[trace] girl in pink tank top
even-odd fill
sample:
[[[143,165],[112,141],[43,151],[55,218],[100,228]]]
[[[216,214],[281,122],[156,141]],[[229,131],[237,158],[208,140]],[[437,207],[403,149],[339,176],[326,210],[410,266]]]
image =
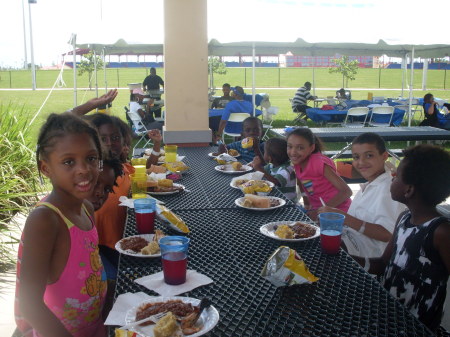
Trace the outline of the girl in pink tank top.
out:
[[[297,128],[287,135],[287,149],[288,155],[294,167],[297,178],[300,182],[303,190],[302,192],[309,200],[311,209],[307,214],[313,219],[317,219],[317,209],[322,206],[321,198],[327,206],[335,207],[347,212],[351,202],[350,196],[353,194],[348,186],[336,172],[336,168],[333,161],[321,153],[322,147],[321,141],[307,128]]]
[[[93,220],[93,206],[84,200],[90,196],[97,180],[101,164],[101,148],[97,133],[94,129],[79,117],[66,114],[51,114],[41,129],[36,152],[39,172],[50,179],[53,189],[44,203],[39,204],[30,214],[26,222],[20,246],[17,272],[16,303],[16,318],[19,330],[28,336],[89,337],[106,337],[106,330],[101,319],[106,290],[106,278],[98,251],[98,236]]]

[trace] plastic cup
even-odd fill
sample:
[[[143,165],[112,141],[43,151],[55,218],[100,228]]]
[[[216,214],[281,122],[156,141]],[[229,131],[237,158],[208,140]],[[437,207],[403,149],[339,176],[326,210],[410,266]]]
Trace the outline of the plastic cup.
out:
[[[188,249],[190,239],[182,236],[167,236],[160,239],[159,242],[161,252],[163,273],[165,282],[170,285],[176,285],[183,284],[186,280]]]
[[[147,193],[147,188],[146,184],[147,180],[147,175],[144,173],[133,173],[135,174],[131,174],[130,173],[132,198],[135,199],[146,198],[147,196],[146,191]]]
[[[164,146],[165,156],[165,162],[175,162],[177,157],[177,145],[166,145]]]
[[[319,216],[320,229],[321,233],[320,239],[322,251],[328,254],[337,254],[339,251],[341,242],[341,238],[345,216],[341,214],[337,213],[320,213]]]
[[[134,200],[134,204],[136,224],[136,228],[139,234],[154,234],[154,225],[156,206],[156,200],[149,198],[144,199],[138,199]]]
[[[144,165],[133,165],[133,166],[135,169],[135,174],[146,174],[146,166]]]

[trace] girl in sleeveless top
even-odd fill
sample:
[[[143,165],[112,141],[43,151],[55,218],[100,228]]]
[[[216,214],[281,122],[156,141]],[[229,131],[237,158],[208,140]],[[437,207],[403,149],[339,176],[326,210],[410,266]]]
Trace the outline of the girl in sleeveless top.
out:
[[[287,152],[295,171],[305,202],[305,206],[309,206],[308,216],[315,220],[317,217],[317,209],[323,206],[321,199],[323,200],[326,206],[334,207],[347,212],[351,202],[352,191],[337,173],[335,164],[331,159],[321,153],[322,149],[322,144],[319,138],[314,135],[310,129],[306,128],[298,128],[290,132],[287,136]]]
[[[106,291],[106,278],[98,251],[98,235],[94,225],[92,204],[85,200],[91,196],[101,168],[101,147],[97,132],[85,121],[70,113],[51,114],[40,130],[36,154],[39,173],[50,179],[53,189],[44,202],[38,203],[27,219],[20,246],[17,270],[16,303],[16,320],[20,331],[27,336],[52,336],[103,337],[107,335],[101,317]]]
[[[450,196],[450,154],[437,146],[425,145],[420,145],[404,150],[405,156],[399,166],[391,185],[391,198],[406,205],[409,210],[399,217],[393,236],[381,258],[361,260],[356,259],[371,273],[383,275],[382,283],[388,291],[410,310],[410,312],[432,330],[436,330],[439,326],[443,313],[443,308],[445,301],[447,283],[450,271],[450,221],[439,214],[436,210],[436,206]]]

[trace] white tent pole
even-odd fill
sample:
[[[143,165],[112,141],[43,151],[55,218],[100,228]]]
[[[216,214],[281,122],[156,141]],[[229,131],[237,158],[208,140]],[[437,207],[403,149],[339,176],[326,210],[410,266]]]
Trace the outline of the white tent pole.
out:
[[[98,94],[98,85],[97,68],[97,55],[94,49],[94,67],[95,81],[96,95],[97,99],[99,97]]]
[[[422,90],[426,90],[427,77],[428,67],[428,58],[425,58],[423,61],[423,69],[422,86]]]
[[[103,66],[104,76],[105,92],[106,94],[107,92],[108,88],[106,72],[106,65],[105,52],[105,48],[103,48],[102,53]]]
[[[402,59],[401,67],[402,71],[402,83],[401,98],[403,98],[404,94],[405,79],[407,67],[407,54],[405,54]]]
[[[77,78],[76,71],[77,73],[76,58],[76,34],[72,34],[71,40],[73,48],[73,77],[74,85],[73,83],[74,91],[74,106],[75,108],[78,104],[77,103]]]
[[[413,88],[414,70],[414,47],[413,45],[410,60],[411,60],[410,79],[409,98],[409,112],[411,109],[412,102],[413,96]],[[408,127],[412,126],[411,125],[411,113],[409,113],[408,116]]]
[[[255,92],[255,44],[253,41],[252,46],[252,97],[253,111],[252,116],[255,116],[256,114],[256,108],[255,103],[256,105]]]

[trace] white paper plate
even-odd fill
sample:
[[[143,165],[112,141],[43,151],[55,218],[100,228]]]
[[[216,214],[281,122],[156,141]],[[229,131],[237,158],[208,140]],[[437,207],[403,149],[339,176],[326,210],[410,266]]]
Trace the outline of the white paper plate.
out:
[[[237,171],[230,169],[231,170],[224,170],[224,168],[226,169],[227,167],[227,165],[219,165],[214,167],[214,169],[219,172],[221,172],[227,174],[240,174],[248,172],[253,170],[253,168],[247,165],[242,165],[242,170]],[[231,168],[231,166],[229,167]]]
[[[213,329],[217,324],[219,320],[219,313],[215,307],[211,305],[211,306],[204,310],[201,315],[197,323],[198,324],[203,325],[202,329],[198,332],[188,336],[194,337],[203,335]],[[150,303],[163,302],[171,300],[175,300],[179,299],[185,303],[191,303],[192,305],[199,306],[200,300],[188,297],[181,297],[177,296],[171,297],[166,297],[160,296],[158,297],[153,297],[142,302],[138,306],[134,307],[127,312],[125,319],[126,325],[135,321],[136,313],[139,307],[145,304]],[[144,337],[154,337],[153,330],[154,326],[154,325],[142,326],[136,326],[130,329],[131,330],[138,333],[139,336]]]
[[[126,255],[137,257],[146,258],[152,258],[159,257],[162,255],[159,253],[151,255],[145,255],[139,252],[139,253],[129,250],[124,250],[122,249],[120,244],[122,240],[127,239],[126,238],[119,240],[115,245],[115,249],[120,253]],[[153,238],[154,234],[140,234],[142,235],[129,236],[132,237],[141,237],[150,242],[154,239]]]
[[[170,195],[175,194],[181,192],[185,190],[185,186],[181,184],[179,184],[173,183],[173,186],[176,187],[181,187],[181,189],[179,190],[170,191],[162,192],[156,192],[150,191],[146,192],[147,194],[154,195]]]
[[[165,155],[163,155],[158,158],[158,164],[164,164],[165,162]],[[176,161],[182,161],[185,157],[186,156],[181,156],[177,154],[176,159]]]
[[[256,211],[264,211],[273,210],[282,207],[286,204],[286,201],[282,199],[277,197],[273,197],[269,196],[268,198],[269,198],[272,200],[278,200],[280,204],[277,206],[266,208],[260,208],[246,207],[242,205],[245,199],[245,197],[242,197],[235,200],[235,204],[240,207],[246,209]]]
[[[237,189],[241,189],[240,187],[235,185],[236,180],[232,181],[230,182],[230,186],[233,188]],[[269,181],[265,180],[263,181],[268,184],[272,189],[275,187],[275,184]],[[247,180],[251,180],[253,179],[249,179]],[[237,178],[238,180],[240,179],[238,178]]]
[[[208,153],[208,156],[211,158],[215,158],[218,156],[214,155],[214,152],[210,152],[212,153]],[[235,158],[241,157],[240,156],[239,152],[238,155],[234,156],[231,156]]]
[[[271,222],[264,225],[260,227],[260,232],[264,235],[273,239],[281,241],[288,241],[293,242],[309,240],[318,237],[320,234],[320,228],[311,224],[310,225],[316,228],[316,232],[313,236],[306,238],[290,239],[286,239],[278,237],[275,233],[275,229],[274,228],[275,226],[286,225],[291,225],[296,223],[298,221],[279,221],[277,222]]]

